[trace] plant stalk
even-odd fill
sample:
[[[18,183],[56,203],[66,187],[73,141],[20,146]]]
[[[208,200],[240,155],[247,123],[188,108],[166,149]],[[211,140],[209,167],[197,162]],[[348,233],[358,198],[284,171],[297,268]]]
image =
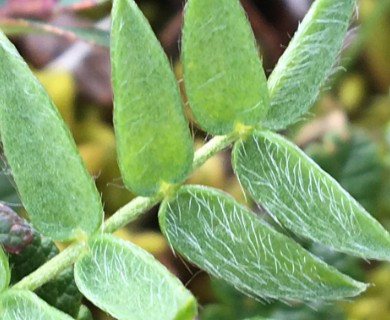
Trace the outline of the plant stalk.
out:
[[[62,271],[67,267],[73,264],[84,250],[86,250],[87,244],[85,241],[77,241],[69,246],[53,258],[44,264],[36,270],[22,279],[12,287],[16,289],[25,289],[33,291],[57,276]],[[159,193],[150,197],[137,197],[121,208],[105,222],[102,228],[102,232],[111,233],[127,224],[158,203],[164,198],[163,194]],[[216,136],[198,150],[196,151],[192,167],[192,171],[199,167],[208,159],[223,149],[229,146],[237,137],[236,133],[222,136]]]
[[[36,270],[25,277],[13,286],[14,289],[24,289],[33,291],[54,278],[62,271],[74,263],[80,255],[85,249],[86,245],[85,241],[79,241],[72,244],[65,249],[53,258],[44,264]]]

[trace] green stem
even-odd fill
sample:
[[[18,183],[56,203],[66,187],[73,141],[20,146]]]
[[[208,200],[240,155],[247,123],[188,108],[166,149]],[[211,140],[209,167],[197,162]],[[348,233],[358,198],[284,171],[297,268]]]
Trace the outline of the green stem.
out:
[[[234,141],[238,138],[238,134],[234,132],[228,135],[220,136],[216,136],[203,146],[195,152],[194,160],[192,166],[192,171],[201,166],[204,162],[217,153],[230,145]]]
[[[79,241],[72,244],[56,256],[44,264],[39,268],[21,280],[12,287],[18,289],[25,289],[33,291],[47,282],[54,278],[62,271],[67,267],[71,265],[76,261],[80,254],[84,251],[86,247],[86,243],[83,241]]]
[[[13,288],[20,289],[34,290],[54,278],[63,270],[74,263],[80,255],[86,248],[87,244],[83,241],[79,241],[72,244],[46,263],[14,285]],[[111,233],[127,224],[158,203],[163,199],[164,195],[160,194],[150,197],[137,197],[121,208],[104,223],[103,232]],[[198,150],[195,154],[192,166],[192,171],[199,167],[208,159],[223,149],[227,147],[239,137],[235,133],[223,136],[216,136]]]
[[[161,194],[151,197],[137,197],[121,208],[105,222],[102,232],[111,233],[120,228],[124,226],[130,222],[134,220],[141,214],[162,200],[163,196]]]
[[[140,215],[155,205],[163,199],[164,195],[160,194],[150,197],[137,197],[120,209],[106,221],[104,226],[103,231],[107,233],[111,233],[118,229],[135,220]],[[229,134],[231,135],[220,136],[216,136],[198,150],[195,154],[192,166],[192,171],[202,165],[205,161],[218,152],[226,147],[235,140],[237,134]]]

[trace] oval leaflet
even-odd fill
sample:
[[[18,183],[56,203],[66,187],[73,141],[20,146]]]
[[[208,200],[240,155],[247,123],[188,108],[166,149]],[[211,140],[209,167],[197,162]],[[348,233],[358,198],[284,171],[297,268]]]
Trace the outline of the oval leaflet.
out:
[[[258,131],[244,140],[237,142],[234,147],[232,161],[235,172],[241,183],[249,192],[253,199],[263,206],[275,220],[298,235],[317,241],[337,250],[368,259],[390,260],[390,235],[376,220],[331,177],[326,173],[296,146],[276,133]]]
[[[224,193],[215,189],[199,186],[185,186],[180,188],[175,197],[170,200],[165,200],[160,208],[159,215],[160,227],[172,246],[186,258],[215,277],[223,279],[244,293],[259,298],[265,297],[283,299],[318,300],[336,299],[356,295],[364,290],[366,286],[342,274],[309,253],[291,239],[277,232],[253,213],[239,204],[235,200]]]

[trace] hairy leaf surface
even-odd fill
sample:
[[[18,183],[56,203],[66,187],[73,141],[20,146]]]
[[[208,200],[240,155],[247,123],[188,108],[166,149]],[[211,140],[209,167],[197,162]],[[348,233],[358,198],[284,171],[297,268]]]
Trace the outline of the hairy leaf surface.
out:
[[[304,113],[311,107],[318,95],[322,86],[328,77],[339,53],[355,6],[356,0],[316,0],[313,4],[270,76],[268,82],[270,94],[270,108],[264,125],[273,129],[281,129],[299,120]]]
[[[153,319],[170,320],[175,319],[188,320],[193,319],[196,312],[196,303],[194,298],[174,276],[148,253],[139,247],[129,242],[116,238],[111,235],[99,235],[90,240],[90,251],[80,258],[75,265],[75,275],[76,283],[82,293],[97,306],[119,320],[136,320]]]
[[[253,213],[222,192],[211,188],[199,186],[186,186],[181,188],[172,200],[163,202],[159,214],[160,225],[163,232],[172,246],[189,260],[217,278],[222,278],[241,291],[255,297],[266,297],[284,299],[300,299],[305,300],[334,299],[356,295],[366,288],[364,284],[357,282],[334,269],[313,256],[292,240],[277,232]]]
[[[390,235],[378,222],[331,177],[294,145],[279,135],[268,132],[257,132],[244,141],[236,142],[233,153],[233,163],[234,169],[241,183],[258,203],[278,222],[295,233],[327,245],[337,250],[369,259],[390,260]]]
[[[188,125],[184,117],[181,100],[176,80],[167,59],[150,26],[138,8],[133,0],[116,0],[114,4],[112,15],[113,19],[111,45],[112,76],[114,96],[114,121],[117,143],[119,164],[125,185],[131,190],[140,195],[149,196],[158,191],[163,182],[176,183],[182,181],[189,172],[193,157],[193,147]]]
[[[3,320],[20,320],[24,319],[45,320],[72,320],[73,318],[58,310],[50,306],[30,291],[24,290],[13,290],[11,289],[0,295],[0,318]]]
[[[102,208],[100,198],[95,186],[84,165],[77,151],[76,146],[69,132],[55,107],[40,84],[34,77],[26,64],[19,55],[14,47],[4,35],[0,32],[0,132],[4,153],[16,184],[23,203],[35,227],[45,235],[57,240],[71,240],[81,233],[91,234],[101,225]]]
[[[323,141],[309,144],[305,151],[321,168],[337,180],[340,184],[346,190],[369,212],[375,212],[378,208],[378,204],[381,193],[382,182],[385,175],[381,157],[376,144],[372,138],[364,131],[352,130],[348,136],[342,135],[335,135],[325,136]]]
[[[201,127],[212,134],[225,134],[234,130],[235,126],[239,124],[250,125],[257,125],[265,116],[268,109],[268,92],[264,73],[252,31],[238,0],[211,1],[207,0],[189,0],[185,10],[182,45],[184,80],[187,97],[194,116]]]

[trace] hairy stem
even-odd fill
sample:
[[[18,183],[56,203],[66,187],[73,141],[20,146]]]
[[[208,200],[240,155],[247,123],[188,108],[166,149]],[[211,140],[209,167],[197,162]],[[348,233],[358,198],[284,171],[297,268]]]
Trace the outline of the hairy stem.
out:
[[[25,289],[33,291],[52,279],[56,277],[60,272],[74,263],[80,255],[86,248],[86,243],[83,241],[79,241],[74,243],[69,246],[56,256],[44,264],[39,268],[25,277],[13,286],[13,288],[18,289]]]
[[[107,233],[111,233],[120,228],[124,226],[130,222],[134,220],[141,214],[162,200],[162,195],[158,194],[158,195],[150,197],[137,197],[132,200],[127,204],[121,208],[112,216],[104,223],[103,231]]]
[[[239,137],[237,133],[232,133],[232,134],[220,136],[216,136],[198,150],[197,150],[195,154],[194,159],[192,166],[192,171],[199,167],[208,159],[220,151],[228,146]]]
[[[72,265],[86,248],[87,244],[83,241],[78,241],[72,244],[49,261],[44,264],[36,270],[18,282],[13,287],[17,289],[21,289],[34,290],[41,286],[52,279],[68,266]],[[147,210],[154,206],[163,199],[164,195],[160,193],[151,197],[137,197],[121,208],[103,224],[102,231],[107,233],[111,233],[134,220]],[[223,136],[217,136],[212,139],[197,151],[194,158],[192,169],[193,170],[201,166],[204,162],[215,154],[228,146],[238,138],[237,133]]]

